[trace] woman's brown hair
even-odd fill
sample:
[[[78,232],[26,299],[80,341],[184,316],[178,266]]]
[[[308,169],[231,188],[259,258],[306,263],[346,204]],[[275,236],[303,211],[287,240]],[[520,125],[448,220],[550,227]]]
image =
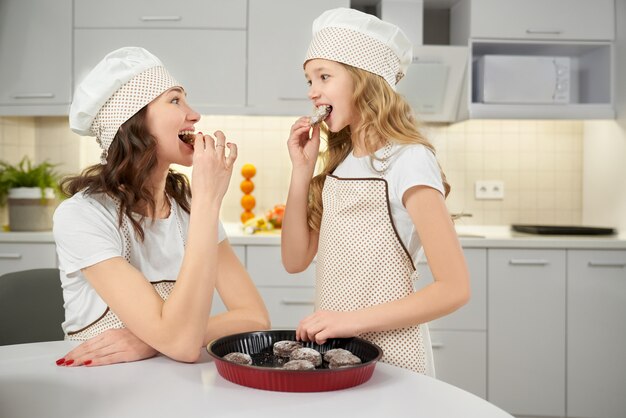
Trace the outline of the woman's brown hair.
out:
[[[375,158],[374,153],[380,146],[382,141],[390,141],[401,144],[422,144],[434,153],[434,147],[419,131],[410,107],[403,97],[394,91],[382,77],[358,68],[345,64],[341,64],[346,68],[352,79],[354,86],[353,101],[362,120],[357,132],[351,132],[349,126],[336,133],[330,132],[324,129],[327,139],[327,149],[321,153],[321,170],[319,174],[313,177],[309,190],[308,221],[310,227],[314,230],[319,231],[323,211],[322,196],[323,185],[327,175],[332,173],[353,149],[351,137],[365,138],[365,146],[372,159],[372,164]],[[443,172],[440,167],[446,198],[450,191],[450,187]]]
[[[150,187],[146,182],[157,163],[156,148],[156,139],[149,133],[145,123],[146,115],[146,106],[122,124],[109,147],[106,165],[97,164],[86,168],[81,174],[64,178],[61,182],[61,190],[68,198],[81,191],[88,194],[105,193],[119,202],[118,211],[119,224],[121,228],[124,215],[129,219],[137,236],[141,240],[145,239],[142,224],[146,217],[143,213],[137,220],[135,211],[139,208],[146,208],[148,213],[156,213],[156,203]],[[183,210],[190,212],[191,188],[187,177],[170,169],[167,176],[165,190],[166,194],[174,199]]]

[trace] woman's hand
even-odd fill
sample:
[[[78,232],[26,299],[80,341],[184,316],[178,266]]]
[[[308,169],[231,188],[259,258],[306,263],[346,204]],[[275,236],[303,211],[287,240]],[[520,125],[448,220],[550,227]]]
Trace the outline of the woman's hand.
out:
[[[208,194],[211,199],[221,201],[227,191],[232,173],[234,163],[237,157],[237,146],[233,143],[226,143],[225,135],[220,130],[214,133],[215,139],[209,135],[197,134],[194,144],[193,166],[192,173],[192,193],[194,197]],[[225,148],[230,149],[227,157]]]
[[[142,360],[155,356],[158,352],[153,348],[142,341],[126,328],[120,329],[110,329],[84,342],[65,355],[63,359],[58,359],[57,364],[61,366],[97,366]]]
[[[314,341],[318,344],[323,344],[330,338],[345,338],[359,335],[357,312],[317,311],[300,321],[298,328],[296,330],[296,340],[309,341]]]
[[[294,167],[299,166],[308,168],[312,171],[314,170],[320,146],[320,130],[319,125],[313,126],[311,135],[309,138],[309,131],[311,130],[310,117],[301,117],[292,125],[289,138],[287,142],[289,154]]]

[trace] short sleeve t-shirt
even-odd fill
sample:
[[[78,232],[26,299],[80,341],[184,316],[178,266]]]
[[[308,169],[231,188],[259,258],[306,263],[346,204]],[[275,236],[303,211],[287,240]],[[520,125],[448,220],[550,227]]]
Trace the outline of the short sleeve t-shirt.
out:
[[[183,259],[189,221],[189,216],[172,198],[170,216],[165,219],[146,219],[143,225],[145,235],[143,243],[138,239],[128,221],[129,229],[120,228],[115,200],[103,194],[87,195],[80,192],[60,204],[56,210],[53,219],[53,232],[56,245],[64,297],[65,320],[62,326],[66,333],[82,329],[97,320],[105,311],[107,306],[83,275],[80,270],[113,257],[123,257],[128,253],[130,263],[141,272],[151,282],[166,280],[176,280]],[[218,230],[218,243],[227,236],[220,222]]]
[[[409,214],[402,202],[402,198],[405,192],[413,186],[427,186],[437,190],[444,196],[444,189],[440,169],[435,156],[431,150],[420,144],[403,145],[395,144],[390,149],[390,157],[384,177],[388,184],[388,191],[392,218],[401,241],[407,249],[416,265],[422,244]],[[356,158],[351,152],[332,174],[341,178],[380,178],[380,174],[377,170],[381,170],[381,162],[366,156]],[[376,151],[376,157],[383,157],[383,149]]]

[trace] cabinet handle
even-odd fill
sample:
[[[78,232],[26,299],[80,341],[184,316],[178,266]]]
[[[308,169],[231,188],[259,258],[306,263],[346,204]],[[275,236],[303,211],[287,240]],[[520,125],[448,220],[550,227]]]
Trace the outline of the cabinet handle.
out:
[[[0,259],[13,259],[11,260],[21,259],[22,257],[22,255],[18,253],[0,253]]]
[[[553,35],[557,35],[562,34],[563,31],[561,30],[538,30],[526,29],[526,33],[529,34],[538,34]]]
[[[549,264],[550,263],[546,260],[540,259],[513,259],[509,260],[509,265],[514,265],[533,266],[541,266]]]
[[[26,93],[22,94],[17,94],[12,96],[12,98],[17,99],[28,99],[49,98],[53,98],[56,96],[52,93]]]
[[[587,263],[589,267],[597,267],[618,268],[622,268],[626,267],[626,263],[620,263],[600,262],[595,262],[591,261]]]
[[[139,20],[146,22],[167,21],[180,21],[182,20],[182,16],[142,16]]]
[[[436,342],[432,342],[431,345],[432,348],[435,349],[439,349],[444,348],[444,344],[442,343]]]
[[[309,300],[304,300],[286,299],[282,299],[280,304],[287,305],[314,305],[314,302]]]
[[[278,100],[281,101],[308,101],[311,99],[306,98],[294,97],[278,97]]]

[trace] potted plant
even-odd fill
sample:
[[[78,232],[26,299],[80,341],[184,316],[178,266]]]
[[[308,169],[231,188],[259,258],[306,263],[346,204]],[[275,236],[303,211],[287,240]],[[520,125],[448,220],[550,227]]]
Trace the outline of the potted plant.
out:
[[[14,165],[0,160],[0,206],[8,205],[9,231],[43,231],[52,229],[52,215],[57,203],[56,197],[59,193],[59,182],[60,176],[54,169],[55,165],[46,161],[36,165],[32,163],[28,157],[24,157],[18,164]]]

